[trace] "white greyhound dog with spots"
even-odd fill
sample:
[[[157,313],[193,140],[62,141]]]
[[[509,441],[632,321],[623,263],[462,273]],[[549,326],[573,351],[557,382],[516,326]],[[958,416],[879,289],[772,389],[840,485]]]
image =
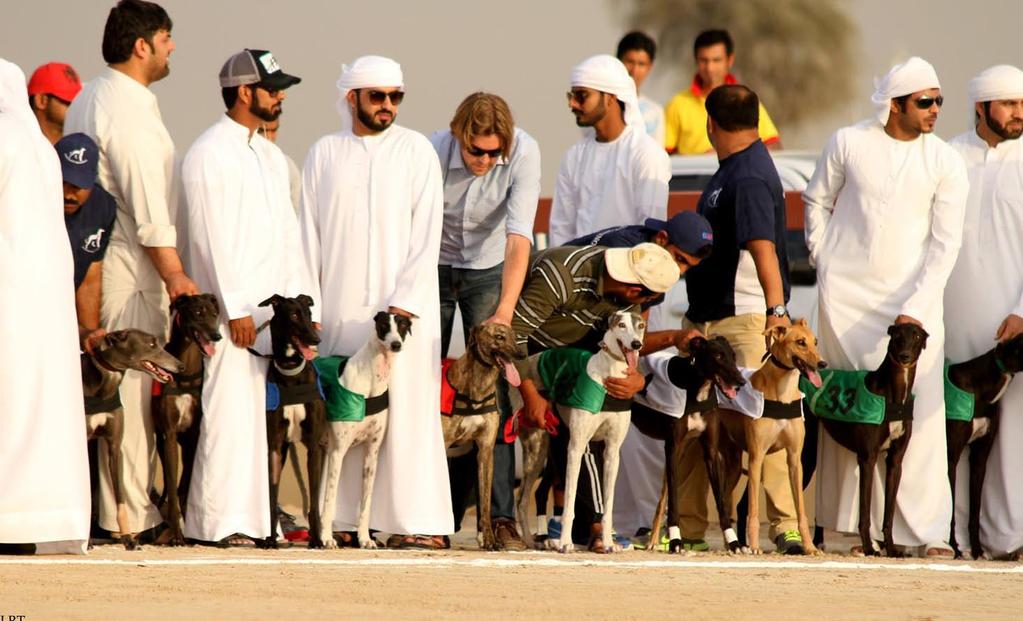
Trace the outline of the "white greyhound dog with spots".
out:
[[[369,519],[379,451],[387,428],[388,411],[386,405],[382,410],[359,421],[330,421],[329,445],[327,452],[321,491],[321,538],[325,548],[332,549],[338,545],[333,536],[332,527],[336,509],[336,500],[344,456],[353,445],[365,444],[361,503],[358,516],[357,535],[359,545],[366,550],[378,547],[369,532]],[[384,398],[388,389],[393,358],[402,348],[405,340],[411,331],[412,319],[403,316],[381,311],[374,316],[375,329],[372,337],[345,364],[337,381],[342,388],[369,401],[375,398]]]

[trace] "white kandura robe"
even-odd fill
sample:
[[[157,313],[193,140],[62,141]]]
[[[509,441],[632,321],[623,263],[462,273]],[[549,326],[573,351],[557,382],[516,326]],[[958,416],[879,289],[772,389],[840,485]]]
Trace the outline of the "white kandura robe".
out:
[[[303,269],[297,220],[290,199],[287,162],[279,148],[259,135],[225,115],[197,139],[185,157],[182,171],[189,212],[190,270],[199,289],[216,295],[221,305],[220,330],[223,339],[215,345],[215,354],[206,362],[202,398],[203,416],[186,512],[185,536],[213,542],[238,532],[259,539],[270,534],[265,392],[267,361],[232,343],[227,320],[251,316],[257,328],[270,318],[273,307],[257,305],[275,294],[292,296],[302,292],[298,284]]]
[[[570,240],[613,226],[643,224],[648,217],[666,220],[671,164],[663,146],[645,133],[642,125],[626,126],[622,134],[611,142],[597,142],[590,133],[568,149],[560,166],[550,214],[549,241],[551,246],[561,245]]]
[[[389,423],[379,460],[369,526],[388,533],[451,534],[453,523],[445,452],[439,414],[440,386],[440,335],[437,269],[443,212],[442,182],[437,155],[425,136],[399,126],[393,126],[378,135],[358,138],[349,129],[325,136],[313,145],[304,164],[301,227],[310,278],[320,284],[315,296],[314,317],[322,322],[320,355],[352,355],[374,335],[374,314],[393,305],[417,315],[403,350],[395,356],[391,375]],[[354,529],[361,495],[363,447],[354,447],[344,461],[334,529]]]
[[[936,135],[925,134],[910,142],[892,139],[875,119],[838,130],[830,140],[805,193],[807,243],[818,270],[819,312],[819,352],[833,369],[875,369],[883,360],[888,342],[887,329],[901,313],[920,320],[930,335],[916,370],[913,434],[906,452],[893,529],[895,543],[913,547],[947,540],[951,508],[947,475],[942,368],[943,341],[942,294],[959,249],[968,183],[962,158]],[[855,455],[841,447],[823,429],[820,436],[816,504],[817,525],[842,532],[858,531],[858,478]],[[872,504],[872,537],[881,540],[883,466],[878,464]]]
[[[997,328],[1009,314],[1023,315],[1023,140],[1004,141],[992,149],[971,130],[949,141],[965,160],[969,176],[970,192],[967,203],[962,248],[945,292],[946,357],[955,363],[969,360],[994,348]],[[1023,453],[1019,449],[1023,434],[1023,379],[1013,379],[1001,400],[1000,428],[988,461],[980,515],[982,545],[995,556],[1023,548],[1023,488],[1019,478],[1023,468]],[[968,448],[960,458],[957,480],[956,513],[958,542],[968,544]]]
[[[89,471],[74,300],[72,255],[63,221],[62,178],[56,152],[43,136],[28,106],[24,74],[14,65],[0,58],[0,286],[5,302],[0,318],[0,430],[0,543],[36,543],[36,553],[84,553],[89,533],[90,511]]]

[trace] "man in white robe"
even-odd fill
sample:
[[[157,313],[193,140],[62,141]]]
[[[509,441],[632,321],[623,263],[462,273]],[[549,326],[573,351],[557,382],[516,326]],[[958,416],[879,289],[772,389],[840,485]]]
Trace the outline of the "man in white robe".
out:
[[[440,384],[440,347],[438,262],[443,213],[442,181],[437,154],[426,137],[393,123],[403,96],[403,77],[399,64],[385,57],[363,56],[344,68],[338,83],[342,129],[315,142],[304,164],[301,225],[308,270],[321,289],[314,293],[313,319],[322,323],[320,355],[352,355],[373,336],[373,315],[382,309],[414,317],[412,332],[391,371],[388,431],[380,453],[370,521],[371,527],[388,533],[441,535],[452,532],[453,524],[447,468],[439,414]],[[344,460],[334,530],[353,530],[361,496],[363,447],[355,447]],[[411,545],[432,545],[438,538],[408,540]]]
[[[598,55],[585,60],[572,70],[568,103],[578,126],[585,128],[584,137],[566,152],[559,171],[550,214],[549,241],[551,246],[561,245],[570,240],[613,226],[640,224],[648,218],[667,220],[668,182],[671,176],[670,161],[661,144],[647,134],[637,100],[636,86],[622,62],[610,55]]]
[[[89,534],[90,510],[89,473],[73,287],[73,262],[63,222],[62,174],[55,150],[43,135],[29,107],[24,73],[15,65],[0,58],[0,274],[0,286],[5,302],[0,322],[0,389],[4,404],[0,411],[0,470],[6,474],[0,480],[0,544],[36,544],[36,552],[84,553]]]
[[[932,133],[942,101],[936,72],[928,62],[916,57],[892,68],[878,83],[872,99],[877,112],[876,117],[839,130],[831,138],[803,195],[806,211],[806,241],[818,271],[820,353],[833,369],[875,369],[886,355],[888,325],[907,322],[920,324],[930,335],[917,367],[914,389],[916,397],[912,436],[904,459],[893,530],[895,544],[917,548],[929,555],[952,554],[946,543],[951,509],[947,475],[942,368],[943,347],[942,294],[959,249],[968,184],[962,157]],[[856,532],[858,525],[858,476],[855,456],[822,431],[820,437],[816,505],[817,525],[842,532]],[[883,480],[876,470],[872,511],[872,537],[879,541],[883,506]]]
[[[100,148],[99,182],[117,202],[117,215],[102,270],[101,326],[109,330],[136,328],[163,338],[168,330],[168,298],[200,292],[185,272],[177,251],[175,165],[174,145],[163,123],[155,95],[147,87],[169,75],[169,56],[176,47],[169,34],[173,23],[162,8],[149,2],[121,2],[109,12],[102,48],[107,70],[86,85],[66,113],[65,133],[83,132],[91,137]],[[148,496],[156,473],[156,447],[150,412],[152,380],[145,374],[131,370],[126,372],[119,391],[125,414],[122,449],[122,472],[128,520],[132,533],[152,528],[163,520]],[[100,527],[117,531],[116,509],[107,461],[100,460]]]
[[[187,537],[205,541],[243,542],[235,534],[261,539],[270,535],[265,393],[267,361],[246,351],[256,345],[256,330],[271,317],[273,308],[257,306],[275,294],[293,296],[303,292],[299,285],[303,262],[297,221],[290,199],[287,163],[280,149],[255,131],[263,123],[275,120],[281,113],[286,89],[301,80],[282,71],[270,51],[245,49],[227,60],[219,76],[227,112],[198,138],[185,156],[182,173],[189,213],[190,266],[202,290],[214,293],[220,302],[222,339],[205,365],[202,398],[203,415],[187,507],[184,533]],[[260,340],[269,340],[269,330],[264,330]]]
[[[963,362],[989,351],[999,341],[1007,341],[1023,331],[1023,149],[1023,70],[1005,64],[984,70],[969,83],[969,94],[976,113],[976,127],[949,141],[966,162],[970,185],[961,250],[945,291],[946,357],[953,362]],[[1023,455],[1018,448],[1023,435],[1023,380],[1012,380],[1000,401],[1003,414],[988,463],[980,513],[981,543],[993,557],[1017,553],[1023,545],[1023,489],[1018,478],[1023,469]],[[968,539],[968,449],[960,458],[956,495],[957,540],[961,550]]]

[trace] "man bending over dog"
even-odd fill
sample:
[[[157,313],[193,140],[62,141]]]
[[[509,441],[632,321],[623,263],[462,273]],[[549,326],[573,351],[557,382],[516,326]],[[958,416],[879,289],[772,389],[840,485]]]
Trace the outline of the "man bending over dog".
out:
[[[679,268],[668,251],[654,244],[645,243],[634,247],[609,249],[600,246],[552,248],[534,255],[512,321],[522,353],[533,354],[554,348],[570,346],[595,351],[606,327],[607,318],[621,310],[639,311],[641,305],[656,299],[679,280]],[[592,467],[582,470],[576,506],[577,526],[571,536],[574,541],[594,547],[601,545],[600,519],[602,514],[599,467],[589,449],[584,457]],[[526,363],[522,362],[523,381],[519,389],[524,403],[524,423],[541,428],[546,427],[545,416],[551,406],[531,380],[525,378]],[[685,351],[691,333],[677,330],[646,333],[642,354],[673,346]],[[608,396],[628,400],[645,385],[644,377],[632,369],[625,378],[609,378],[605,384]],[[568,428],[561,423],[556,440],[563,444],[567,441]],[[559,448],[553,447],[551,453],[557,453]]]
[[[540,189],[540,151],[535,139],[515,125],[509,107],[500,96],[477,91],[464,99],[457,109],[448,130],[436,132],[430,139],[440,159],[444,189],[444,220],[438,269],[441,301],[441,328],[442,356],[447,356],[456,304],[460,309],[466,339],[472,327],[488,321],[509,325],[528,267],[533,225]],[[498,543],[503,549],[520,550],[526,549],[515,527],[514,486],[514,445],[507,443],[499,433],[494,455],[492,518]],[[477,479],[476,459],[472,454],[448,459],[456,531],[460,526],[468,494]],[[498,404],[503,421],[510,415],[505,380],[498,383]]]
[[[271,52],[246,49],[228,58],[218,76],[227,112],[198,138],[185,156],[182,173],[188,201],[191,267],[202,290],[215,293],[222,306],[220,331],[225,338],[205,365],[202,398],[203,414],[187,506],[184,535],[195,540],[241,545],[270,535],[266,419],[266,360],[247,351],[256,344],[257,326],[269,320],[272,310],[257,305],[276,294],[292,296],[305,291],[299,285],[302,261],[297,220],[291,203],[287,163],[280,149],[257,133],[257,127],[280,116],[286,89],[301,80],[282,71]]]

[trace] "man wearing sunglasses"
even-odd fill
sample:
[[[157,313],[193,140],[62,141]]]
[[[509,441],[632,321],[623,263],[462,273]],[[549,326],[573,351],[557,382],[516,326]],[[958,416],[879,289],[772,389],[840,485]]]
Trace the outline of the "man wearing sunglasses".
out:
[[[549,241],[552,246],[561,245],[572,239],[609,227],[633,224],[651,218],[666,219],[668,184],[671,174],[670,161],[662,146],[646,133],[642,114],[638,106],[636,85],[621,61],[609,55],[600,55],[589,58],[572,69],[571,89],[567,94],[568,105],[579,127],[585,128],[584,137],[566,151],[559,171],[550,214]]]
[[[535,140],[515,124],[507,103],[497,95],[477,91],[465,98],[458,107],[448,129],[434,133],[430,139],[440,159],[444,188],[444,220],[438,269],[440,287],[442,356],[447,356],[456,306],[461,310],[465,336],[473,326],[490,321],[509,325],[525,276],[531,247],[533,226],[540,190],[540,150]],[[515,525],[513,444],[508,444],[500,434],[494,449],[493,523],[499,546],[509,550],[525,550]],[[456,527],[460,525],[469,495],[477,477],[474,454],[448,459]],[[505,382],[501,379],[498,398],[503,419],[510,416]]]
[[[218,76],[226,112],[196,140],[184,157],[182,177],[187,199],[191,268],[202,291],[214,294],[220,302],[222,339],[205,365],[202,399],[203,413],[184,528],[185,536],[202,541],[242,544],[270,535],[268,478],[264,459],[267,451],[265,405],[266,359],[251,355],[247,348],[268,352],[269,330],[262,331],[257,347],[257,326],[269,321],[273,309],[258,304],[275,294],[293,296],[307,292],[299,281],[304,272],[297,221],[290,199],[287,163],[280,149],[257,133],[258,127],[281,116],[286,89],[300,82],[300,78],[284,73],[270,51],[246,49],[228,58]]]
[[[992,349],[992,337],[1003,343],[1023,332],[1023,255],[1019,252],[1023,220],[1023,81],[1023,71],[1007,64],[988,68],[969,82],[969,96],[975,110],[975,127],[949,141],[966,162],[970,183],[962,247],[945,291],[946,357],[955,363],[971,359]],[[1023,548],[1023,491],[1016,476],[1023,470],[1023,454],[1018,448],[1023,437],[1023,421],[1018,416],[1003,416],[994,439],[983,490],[980,535],[985,551],[993,557],[1016,554]],[[1011,380],[999,402],[1004,413],[1023,410],[1023,381]],[[956,538],[963,553],[968,553],[968,502],[956,503]],[[958,476],[957,487],[971,485],[969,477]]]
[[[893,67],[878,81],[872,99],[875,117],[838,131],[831,138],[803,195],[806,210],[805,231],[811,260],[817,265],[820,318],[818,330],[820,354],[832,367],[840,369],[875,369],[884,357],[888,327],[896,322],[921,325],[930,335],[916,368],[913,438],[904,459],[894,524],[895,543],[929,556],[952,555],[946,542],[952,506],[947,476],[943,388],[943,354],[942,295],[960,248],[969,183],[962,156],[932,132],[943,100],[936,72],[928,62],[916,57]],[[816,513],[818,526],[852,534],[858,527],[856,456],[841,447],[827,434],[820,435]],[[873,503],[873,524],[881,525],[882,503]]]
[[[353,355],[374,333],[373,315],[382,310],[413,318],[412,331],[392,366],[388,428],[379,456],[375,490],[370,523],[373,529],[404,535],[404,547],[443,547],[442,535],[452,533],[452,513],[442,430],[437,410],[440,402],[440,311],[437,269],[443,217],[443,189],[441,171],[436,152],[426,137],[394,123],[405,92],[401,66],[389,58],[364,55],[345,67],[337,83],[342,129],[315,142],[304,164],[301,224],[308,273],[314,286],[313,320],[322,323],[321,355]],[[343,477],[338,492],[338,511],[333,528],[343,531],[354,531],[362,491],[357,479]],[[361,472],[363,450],[348,451],[342,472]],[[355,535],[341,534],[347,545]]]

